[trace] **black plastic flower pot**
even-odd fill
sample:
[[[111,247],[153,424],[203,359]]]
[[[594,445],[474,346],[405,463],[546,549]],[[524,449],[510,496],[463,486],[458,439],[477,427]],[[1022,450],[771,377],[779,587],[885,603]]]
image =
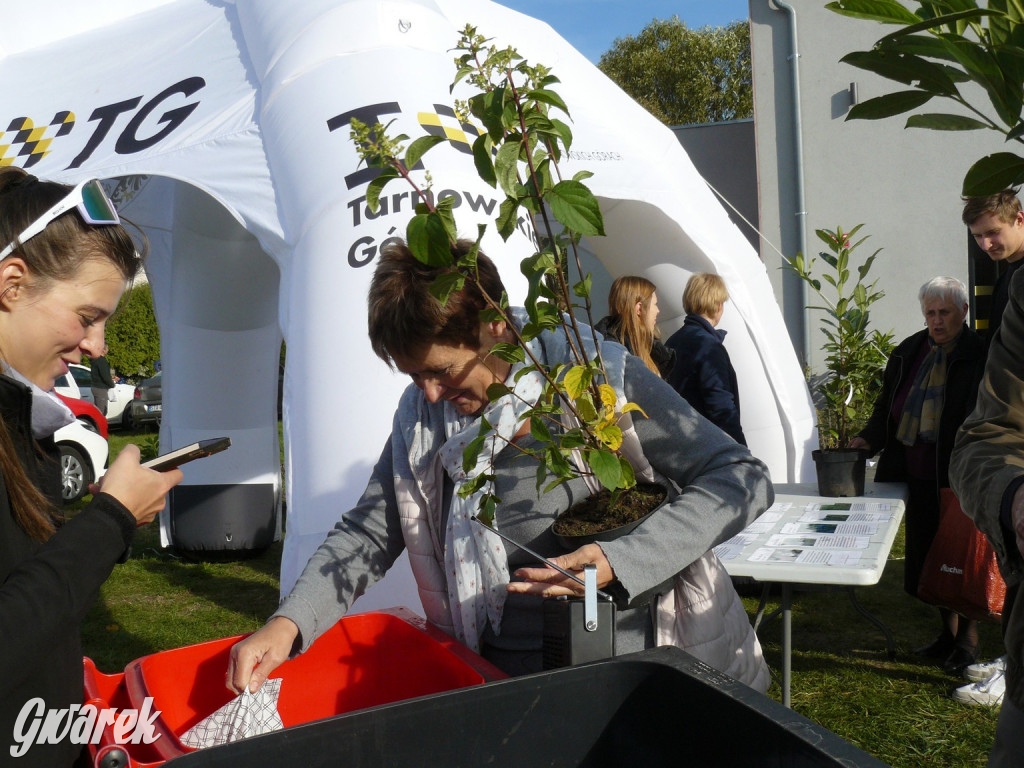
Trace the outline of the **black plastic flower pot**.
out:
[[[827,497],[861,496],[864,492],[865,478],[865,470],[867,455],[864,451],[857,449],[829,449],[827,450],[814,450],[812,454],[816,467],[819,495]]]

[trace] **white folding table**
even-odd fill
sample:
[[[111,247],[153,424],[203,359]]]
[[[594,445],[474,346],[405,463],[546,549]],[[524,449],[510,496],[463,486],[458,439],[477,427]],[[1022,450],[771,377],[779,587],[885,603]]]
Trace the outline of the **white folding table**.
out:
[[[731,576],[748,577],[767,584],[755,624],[757,630],[763,615],[768,586],[773,583],[779,584],[781,592],[780,610],[782,617],[782,704],[790,706],[791,661],[792,643],[791,606],[794,585],[828,585],[846,587],[855,609],[885,632],[890,655],[894,654],[894,644],[888,628],[859,604],[853,590],[857,586],[876,585],[881,577],[893,542],[904,514],[907,491],[903,483],[877,483],[867,482],[863,496],[835,498],[819,496],[816,484],[775,484],[775,507],[789,506],[767,530],[756,530],[767,527],[766,523],[751,525],[758,533],[746,536],[749,540],[735,556],[722,562]],[[875,524],[866,548],[858,549],[859,557],[854,563],[827,563],[797,562],[789,558],[797,551],[792,547],[781,547],[772,559],[750,560],[756,551],[764,558],[770,538],[783,534],[807,514],[809,505],[851,504],[851,511],[861,508],[876,509],[880,506],[888,510],[888,518]]]

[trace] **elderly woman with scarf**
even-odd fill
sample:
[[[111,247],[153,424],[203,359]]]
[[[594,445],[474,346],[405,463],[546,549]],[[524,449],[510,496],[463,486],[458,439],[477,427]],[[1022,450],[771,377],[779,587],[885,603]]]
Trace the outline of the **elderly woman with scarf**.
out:
[[[765,466],[690,408],[666,383],[616,343],[601,346],[609,378],[622,397],[641,406],[649,418],[634,418],[635,456],[680,489],[668,503],[631,533],[614,541],[565,552],[548,528],[559,511],[590,493],[584,481],[578,478],[538,496],[535,465],[510,444],[534,445],[528,422],[521,421],[522,400],[537,401],[540,383],[490,353],[495,343],[515,341],[504,321],[481,321],[484,298],[470,283],[442,305],[427,290],[440,271],[420,264],[403,244],[383,249],[368,294],[368,332],[376,354],[413,380],[399,402],[392,431],[361,499],[342,518],[310,560],[294,588],[264,627],[232,648],[227,684],[235,691],[258,689],[278,664],[306,648],[349,609],[353,601],[386,572],[407,548],[426,618],[511,675],[542,669],[542,602],[545,597],[581,593],[577,585],[471,521],[478,497],[461,498],[458,488],[493,464],[498,505],[494,523],[506,534],[573,572],[592,562],[598,567],[598,586],[614,596],[618,607],[616,653],[643,650],[673,637],[671,596],[679,573],[746,526],[772,502],[772,491]],[[768,675],[748,619],[725,573],[723,590],[708,597],[711,610],[698,621],[695,655],[749,685],[765,691]],[[463,468],[463,446],[477,435],[483,415],[501,436],[480,452],[481,462],[467,472]],[[546,333],[531,342],[531,351],[551,365],[567,358],[562,333]],[[480,253],[481,282],[490,296],[501,296],[504,287],[492,262]],[[505,381],[517,395],[489,402],[487,387]],[[473,244],[460,242],[453,252],[460,254]],[[521,324],[524,313],[513,311],[513,322]]]
[[[904,586],[907,593],[917,597],[921,568],[939,526],[939,489],[949,486],[948,469],[956,432],[974,407],[984,367],[984,342],[964,323],[968,309],[967,290],[962,282],[952,277],[935,277],[922,286],[918,295],[927,328],[902,341],[894,350],[885,369],[884,383],[867,426],[848,445],[873,453],[882,450],[875,476],[876,482],[901,481],[908,484],[909,498],[906,516],[906,549]],[[918,656],[940,663],[949,674],[959,676],[965,667],[975,662],[978,649],[978,623],[940,607],[941,631],[933,642],[915,651]]]

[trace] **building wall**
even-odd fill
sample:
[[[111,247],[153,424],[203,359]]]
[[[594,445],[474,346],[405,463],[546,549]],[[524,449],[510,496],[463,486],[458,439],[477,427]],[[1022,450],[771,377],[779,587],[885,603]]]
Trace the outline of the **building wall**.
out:
[[[759,248],[758,221],[758,200],[754,121],[750,118],[736,121],[673,127],[672,129],[698,171],[717,193],[726,200],[725,206],[730,218],[755,248]]]
[[[805,219],[807,251],[813,254],[825,249],[813,230],[840,225],[848,229],[861,222],[870,238],[855,254],[864,257],[882,247],[871,273],[886,294],[872,313],[872,325],[880,330],[894,330],[897,341],[924,326],[916,296],[920,285],[934,275],[952,275],[969,284],[968,234],[960,219],[962,178],[971,164],[985,154],[1005,150],[1001,135],[991,131],[943,132],[904,128],[905,116],[876,121],[846,121],[853,83],[860,101],[899,89],[887,80],[838,62],[848,51],[865,50],[894,27],[846,18],[825,9],[822,0],[789,0],[796,16],[805,193],[802,217],[797,200],[798,165],[796,161],[789,17],[769,0],[750,0],[757,169],[760,193],[761,255],[765,262],[799,356],[804,359],[804,310],[799,281],[782,270],[783,261],[776,248],[790,257],[798,252],[800,219]],[[822,368],[820,322],[811,316],[809,345],[811,369]],[[925,110],[954,113],[959,111],[953,102],[935,100]]]

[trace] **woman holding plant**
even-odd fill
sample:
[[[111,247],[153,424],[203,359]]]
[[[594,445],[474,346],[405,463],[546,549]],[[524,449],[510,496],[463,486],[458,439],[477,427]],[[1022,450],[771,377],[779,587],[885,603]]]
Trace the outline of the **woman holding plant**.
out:
[[[968,311],[967,288],[957,278],[935,277],[922,286],[918,295],[927,328],[903,340],[894,350],[885,369],[884,383],[869,421],[860,434],[850,440],[849,447],[863,449],[872,454],[882,450],[874,478],[880,482],[905,481],[910,495],[905,518],[906,532],[905,591],[916,598],[922,567],[939,525],[940,488],[949,487],[949,464],[956,432],[974,407],[984,366],[984,346],[979,336],[964,323]],[[929,644],[915,651],[918,655],[941,664],[948,673],[959,676],[965,667],[976,661],[978,646],[978,623],[944,608],[940,608],[941,633]]]
[[[370,342],[379,357],[412,379],[395,413],[393,431],[359,503],[345,514],[307,565],[295,588],[263,629],[233,647],[228,674],[229,688],[256,690],[279,663],[309,647],[407,548],[427,618],[511,675],[541,670],[543,598],[581,593],[581,587],[553,569],[542,567],[474,521],[484,489],[476,480],[486,474],[493,484],[495,526],[574,573],[590,562],[598,565],[598,586],[613,596],[618,607],[616,651],[624,654],[656,645],[660,627],[653,617],[660,595],[671,590],[675,576],[718,544],[741,530],[771,503],[772,493],[765,466],[697,413],[641,361],[616,344],[599,345],[608,379],[618,397],[642,408],[647,418],[623,419],[625,452],[638,475],[652,470],[672,484],[672,499],[632,532],[616,540],[565,552],[549,529],[558,512],[591,493],[583,474],[570,472],[539,494],[536,463],[523,460],[523,452],[546,451],[543,430],[560,431],[560,427],[529,415],[544,391],[538,372],[521,362],[506,361],[500,347],[513,342],[528,317],[515,307],[500,314],[489,312],[489,297],[504,294],[498,271],[482,252],[475,257],[478,280],[468,281],[442,304],[430,289],[450,268],[425,266],[403,245],[384,249],[368,297]],[[767,689],[767,672],[743,607],[733,591],[710,595],[699,621],[709,641],[689,650],[709,664],[760,690]],[[524,344],[530,355],[550,368],[571,360],[567,336],[558,329],[545,331]],[[452,255],[461,260],[476,244],[459,240]],[[479,439],[476,452],[466,449]]]

